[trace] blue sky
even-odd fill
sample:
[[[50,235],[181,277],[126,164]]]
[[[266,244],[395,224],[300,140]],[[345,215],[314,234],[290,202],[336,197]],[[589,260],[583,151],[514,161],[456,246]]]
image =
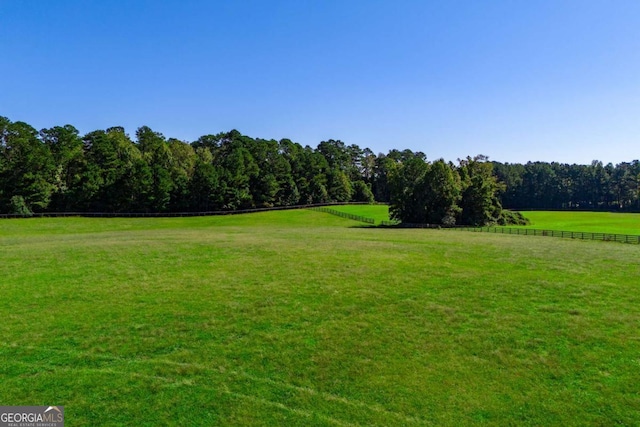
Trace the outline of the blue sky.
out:
[[[132,134],[143,124],[170,137],[191,141],[202,135],[235,129],[253,137],[287,139],[315,147],[320,141],[332,138],[385,153],[394,148],[423,151],[431,161],[441,157],[451,160],[481,153],[501,162],[553,161],[589,164],[593,159],[616,163],[640,158],[640,0],[443,0],[194,1],[0,0],[0,115],[41,128],[71,123],[83,133],[118,125]]]

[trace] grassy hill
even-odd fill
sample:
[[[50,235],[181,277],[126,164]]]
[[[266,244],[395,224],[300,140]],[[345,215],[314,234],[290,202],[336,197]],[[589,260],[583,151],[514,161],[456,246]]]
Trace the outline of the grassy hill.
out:
[[[364,204],[362,205],[340,205],[330,206],[331,209],[352,214],[374,219],[376,224],[378,224],[383,221],[389,221],[389,209],[387,205],[381,204]]]
[[[639,247],[596,242],[432,230],[383,229],[361,228],[359,223],[308,209],[218,217],[139,219],[99,219],[75,218],[10,220],[0,222],[0,319],[1,402],[5,405],[64,405],[69,425],[464,425],[475,423],[493,425],[637,425],[640,421],[640,340]]]

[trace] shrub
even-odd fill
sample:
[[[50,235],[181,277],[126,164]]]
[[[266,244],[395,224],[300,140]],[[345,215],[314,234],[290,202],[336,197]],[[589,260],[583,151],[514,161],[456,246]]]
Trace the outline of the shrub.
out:
[[[17,195],[10,198],[10,204],[9,208],[11,214],[15,214],[27,217],[33,215],[33,213],[22,196]]]
[[[498,219],[498,224],[503,226],[508,225],[529,225],[529,220],[523,216],[520,212],[518,212],[507,210],[502,210],[499,218]]]

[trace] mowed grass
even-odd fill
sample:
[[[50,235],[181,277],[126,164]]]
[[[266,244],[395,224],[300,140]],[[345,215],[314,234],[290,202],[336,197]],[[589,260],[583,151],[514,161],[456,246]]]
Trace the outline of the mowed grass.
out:
[[[4,405],[64,405],[68,425],[470,425],[638,425],[640,421],[640,271],[638,246],[441,230],[361,228],[359,223],[309,209],[221,217],[154,219],[98,219],[76,218],[11,220],[0,221],[0,337],[0,402]]]
[[[567,231],[622,234],[633,235],[640,235],[640,214],[630,213],[592,212],[560,211],[523,211],[522,214],[529,219],[531,228],[552,230]]]
[[[329,208],[339,211],[374,219],[377,225],[378,224],[383,221],[390,221],[389,213],[389,209],[388,205],[382,204],[360,204],[358,205],[339,205],[329,206]]]

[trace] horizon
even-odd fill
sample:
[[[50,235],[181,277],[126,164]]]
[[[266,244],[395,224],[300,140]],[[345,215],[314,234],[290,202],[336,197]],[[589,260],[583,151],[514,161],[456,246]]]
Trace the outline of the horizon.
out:
[[[448,159],[441,157],[430,157],[429,153],[425,153],[427,162],[431,162],[443,159],[448,162],[456,162],[467,157],[483,156],[487,157],[487,161],[508,164],[520,164],[524,165],[528,163],[555,163],[571,165],[590,165],[594,162],[600,162],[604,165],[611,164],[615,166],[624,163],[631,163],[640,161],[639,157],[618,162],[605,162],[599,159],[593,159],[589,162],[585,163],[538,160],[529,160],[522,162],[513,162],[496,160],[483,153],[468,154],[455,159]],[[201,137],[209,135],[216,135],[222,133],[228,133],[234,130],[245,136],[255,139],[280,141],[284,139],[288,139],[304,147],[309,145],[314,151],[323,140],[315,144],[304,144],[287,137],[277,138],[266,137],[246,134],[238,129],[232,129],[224,131],[205,133],[192,140],[186,140],[166,134],[159,129],[150,128],[155,132],[162,134],[167,140],[171,138],[176,139],[189,144],[193,144]],[[71,125],[77,129],[81,137],[91,132],[101,130],[106,130],[112,127],[123,127],[126,135],[131,139],[133,143],[136,143],[135,132],[137,129],[146,125],[137,126],[133,132],[129,131],[122,126],[116,125],[111,125],[100,128],[84,131],[79,129],[71,123],[57,124],[38,128],[23,120],[13,120],[8,116],[9,121],[16,122],[20,121],[26,123],[33,127],[39,132],[44,129],[59,126]],[[379,152],[371,151],[377,156],[384,155],[388,155],[390,151],[396,150],[401,152],[409,148],[403,147],[393,147],[384,152]],[[343,142],[346,146],[353,145],[338,138],[328,138],[325,142],[332,139]],[[359,146],[360,149],[372,149],[369,147],[363,146]],[[416,153],[421,150],[410,150]]]

